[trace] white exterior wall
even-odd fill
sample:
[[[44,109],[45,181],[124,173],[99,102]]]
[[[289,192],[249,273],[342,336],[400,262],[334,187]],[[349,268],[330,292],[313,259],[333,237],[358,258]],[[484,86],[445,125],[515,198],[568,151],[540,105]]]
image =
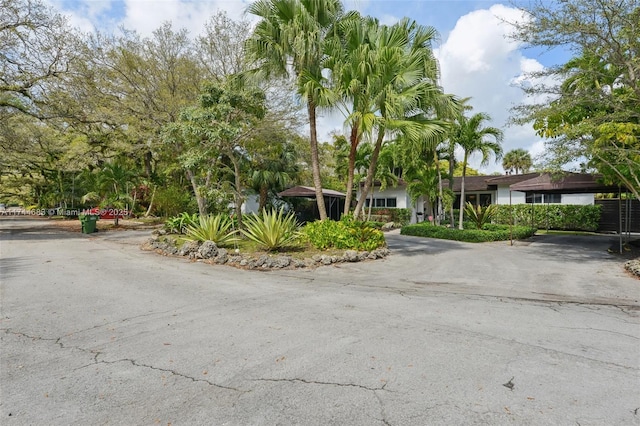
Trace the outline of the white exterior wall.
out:
[[[387,187],[384,191],[380,191],[378,186],[374,189],[373,198],[396,198],[396,208],[410,208],[412,212],[411,223],[416,223],[418,220],[421,221],[423,216],[418,217],[417,212],[423,212],[424,208],[424,201],[422,197],[419,198],[415,204],[412,204],[410,196],[406,193],[406,187],[402,186],[396,187]],[[359,200],[362,191],[359,188],[357,195]]]
[[[249,194],[245,196],[245,201],[242,205],[241,210],[243,214],[258,213],[259,201],[259,195],[255,194]]]
[[[584,205],[593,205],[594,203],[595,197],[593,193],[587,194],[562,194],[561,199],[561,204]]]
[[[498,186],[497,194],[497,198],[494,204],[506,205],[510,205],[510,192],[508,186]],[[526,203],[526,193],[517,191],[511,191],[511,204],[522,204]]]

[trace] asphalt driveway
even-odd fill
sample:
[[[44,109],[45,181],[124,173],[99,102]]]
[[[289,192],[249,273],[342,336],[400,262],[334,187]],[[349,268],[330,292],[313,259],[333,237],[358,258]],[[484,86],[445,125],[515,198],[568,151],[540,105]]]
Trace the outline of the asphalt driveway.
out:
[[[185,261],[138,250],[148,231],[114,232],[85,235],[60,231],[41,221],[0,218],[0,424],[244,425],[449,425],[453,424],[602,425],[638,424],[640,419],[640,281],[625,274],[621,259],[606,252],[612,237],[537,237],[526,243],[470,244],[388,235],[392,255],[384,260],[304,270],[257,272]]]

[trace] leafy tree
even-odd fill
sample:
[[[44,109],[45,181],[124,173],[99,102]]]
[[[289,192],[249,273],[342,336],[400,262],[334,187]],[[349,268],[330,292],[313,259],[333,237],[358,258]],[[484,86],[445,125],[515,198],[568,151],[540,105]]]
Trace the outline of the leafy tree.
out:
[[[265,97],[263,92],[257,88],[245,86],[242,80],[229,77],[223,84],[209,83],[204,86],[199,106],[187,108],[182,112],[180,120],[166,127],[166,140],[180,152],[179,159],[191,182],[198,204],[200,214],[204,216],[207,212],[205,195],[212,178],[211,168],[224,165],[224,158],[230,160],[233,179],[234,203],[239,225],[241,225],[241,206],[243,202],[243,188],[241,162],[245,152],[245,143],[250,139],[256,125],[265,113]],[[203,172],[207,176],[203,185],[198,183],[196,177]]]
[[[324,44],[328,31],[342,13],[342,3],[338,0],[258,0],[248,7],[248,12],[260,18],[247,45],[250,58],[261,61],[260,68],[268,75],[287,75],[291,73],[295,78],[298,92],[306,101],[310,127],[310,140],[312,171],[318,209],[322,220],[326,219],[326,212],[322,190],[316,123],[317,107],[330,104],[330,94],[324,85],[323,68]]]
[[[563,65],[549,68],[535,75],[560,84],[534,85],[526,89],[528,93],[551,100],[531,105],[521,105],[514,110],[516,123],[532,122],[539,135],[550,138],[547,145],[550,156],[547,162],[550,167],[558,168],[569,162],[586,158],[587,165],[601,171],[610,182],[621,182],[640,200],[640,36],[640,7],[636,0],[598,0],[548,1],[537,0],[525,9],[530,19],[515,25],[517,39],[531,45],[549,48],[562,47],[571,49],[575,57]]]
[[[527,173],[532,166],[532,161],[531,156],[528,151],[520,148],[509,151],[505,154],[503,158],[502,163],[503,168],[506,172],[510,174],[514,172],[516,174],[523,173]]]
[[[70,63],[75,60],[74,45],[72,41],[72,32],[63,16],[46,6],[44,2],[37,0],[0,0],[0,108],[6,108],[39,117],[45,118],[45,114],[41,109],[49,83],[67,73]]]
[[[454,125],[450,138],[453,142],[462,148],[464,152],[462,166],[462,173],[460,202],[459,229],[463,229],[463,205],[465,198],[465,187],[466,167],[470,155],[480,153],[482,156],[481,165],[487,164],[492,153],[499,159],[502,155],[502,149],[500,144],[504,135],[500,129],[493,127],[483,127],[483,122],[491,120],[490,116],[484,113],[477,113],[470,117],[460,114]],[[487,138],[494,139],[489,141]]]

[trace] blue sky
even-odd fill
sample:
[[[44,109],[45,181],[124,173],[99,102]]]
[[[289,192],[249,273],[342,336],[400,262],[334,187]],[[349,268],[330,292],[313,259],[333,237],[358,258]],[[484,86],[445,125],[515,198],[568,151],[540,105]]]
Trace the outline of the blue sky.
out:
[[[525,19],[510,0],[424,0],[402,1],[380,0],[342,0],[347,10],[356,9],[365,14],[377,17],[383,23],[390,24],[407,15],[421,24],[433,26],[441,35],[435,51],[441,66],[442,84],[446,92],[473,99],[469,102],[474,108],[473,112],[486,112],[493,118],[491,125],[502,128],[505,133],[503,149],[525,148],[535,157],[544,151],[543,141],[533,133],[531,126],[507,126],[511,107],[526,100],[518,84],[537,84],[522,75],[527,71],[539,70],[543,67],[567,62],[568,53],[561,50],[547,52],[536,49],[525,49],[508,38],[509,26],[502,22]],[[240,19],[250,0],[47,0],[56,9],[69,16],[71,24],[85,31],[115,32],[120,25],[146,36],[166,21],[171,21],[175,28],[187,28],[193,36],[199,33],[210,16],[218,10],[225,10],[233,19]],[[329,132],[342,130],[343,118],[337,114],[326,114],[319,125],[320,137],[327,140]],[[471,160],[471,166],[486,173],[503,172],[499,161],[480,168],[478,158]]]

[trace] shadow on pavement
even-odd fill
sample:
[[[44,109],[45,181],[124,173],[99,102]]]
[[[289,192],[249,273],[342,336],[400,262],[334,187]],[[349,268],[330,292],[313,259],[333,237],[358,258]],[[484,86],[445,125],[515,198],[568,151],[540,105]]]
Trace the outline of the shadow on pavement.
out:
[[[612,253],[608,250],[619,246],[619,237],[614,235],[548,235],[537,235],[529,239],[530,247],[534,249],[541,255],[551,257],[557,260],[563,259],[573,261],[588,261],[592,260],[618,262],[624,260],[627,256]]]
[[[397,234],[385,234],[388,247],[394,254],[406,256],[415,256],[435,254],[453,250],[468,250],[467,243],[463,243],[455,241],[434,239],[430,238],[409,236]]]
[[[0,258],[0,278],[4,279],[17,276],[29,268],[29,259],[25,257],[11,257],[7,258]]]

